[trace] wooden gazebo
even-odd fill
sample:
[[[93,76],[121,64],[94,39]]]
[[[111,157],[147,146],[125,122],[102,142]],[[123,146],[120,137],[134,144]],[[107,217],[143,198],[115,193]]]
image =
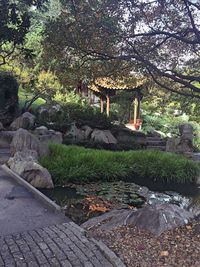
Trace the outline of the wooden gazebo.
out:
[[[106,77],[102,77],[104,78],[99,78],[94,81],[88,88],[93,91],[93,92],[96,96],[100,98],[100,107],[102,114],[104,111],[104,102],[106,102],[106,112],[107,116],[109,116],[110,110],[110,97],[115,95],[117,91],[121,91],[124,90],[135,93],[133,101],[134,105],[134,115],[133,122],[135,126],[140,118],[140,104],[143,96],[141,90],[145,81],[142,79],[114,79]]]

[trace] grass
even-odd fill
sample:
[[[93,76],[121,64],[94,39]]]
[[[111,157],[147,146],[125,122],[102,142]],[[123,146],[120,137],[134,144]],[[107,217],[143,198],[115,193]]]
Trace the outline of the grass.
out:
[[[68,182],[76,182],[80,183],[85,182],[108,181],[123,180],[128,179],[134,181],[135,178],[146,179],[147,177],[152,180],[166,183],[170,182],[181,183],[189,183],[194,182],[197,177],[200,173],[200,168],[198,164],[182,156],[170,153],[155,151],[141,151],[115,152],[102,150],[88,149],[76,146],[69,146],[54,144],[50,144],[50,154],[40,160],[41,164],[49,170],[56,185],[62,185]]]

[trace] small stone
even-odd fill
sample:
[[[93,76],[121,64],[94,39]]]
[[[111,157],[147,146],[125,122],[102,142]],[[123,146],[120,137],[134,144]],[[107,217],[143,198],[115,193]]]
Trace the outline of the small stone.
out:
[[[161,251],[160,256],[163,257],[168,257],[169,256],[169,252],[167,251]]]
[[[192,230],[192,226],[190,225],[186,225],[186,229],[188,230]]]

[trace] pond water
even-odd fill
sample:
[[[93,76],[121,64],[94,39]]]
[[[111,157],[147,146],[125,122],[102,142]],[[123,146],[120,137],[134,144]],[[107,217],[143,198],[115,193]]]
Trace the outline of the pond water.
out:
[[[71,184],[64,187],[57,187],[53,189],[40,190],[58,204],[63,207],[67,216],[77,223],[80,224],[95,216],[101,215],[103,213],[116,208],[123,208],[136,209],[142,207],[147,204],[162,203],[172,203],[193,211],[196,215],[200,215],[200,189],[195,185],[178,185],[172,184],[164,185],[147,181],[139,181],[140,185],[134,183],[118,181],[120,182],[106,182],[81,185],[77,185]]]

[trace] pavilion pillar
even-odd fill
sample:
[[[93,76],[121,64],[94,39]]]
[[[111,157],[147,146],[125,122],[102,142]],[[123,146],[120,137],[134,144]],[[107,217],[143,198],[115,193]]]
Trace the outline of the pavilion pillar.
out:
[[[137,122],[138,116],[138,105],[139,107],[138,97],[135,97],[134,104],[134,124],[138,123]]]
[[[100,97],[100,108],[102,114],[104,110],[104,104],[103,97]]]
[[[137,119],[141,118],[140,117],[140,110],[141,102],[141,98],[139,93],[137,93],[134,101],[134,124],[135,124],[137,123]]]
[[[109,117],[110,111],[110,99],[108,93],[106,96],[106,111],[107,117]]]

